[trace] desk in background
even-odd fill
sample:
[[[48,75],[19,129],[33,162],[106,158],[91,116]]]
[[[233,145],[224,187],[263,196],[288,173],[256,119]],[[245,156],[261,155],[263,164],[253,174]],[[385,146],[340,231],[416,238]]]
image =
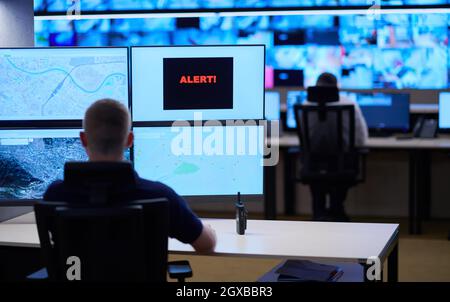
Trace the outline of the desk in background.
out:
[[[398,282],[398,224],[344,223],[284,221],[249,220],[247,232],[244,236],[237,235],[235,229],[235,219],[204,219],[205,223],[209,224],[216,230],[218,242],[214,256],[259,257],[270,258],[310,260],[315,261],[357,263],[367,269],[367,259],[378,256],[383,266],[387,259],[388,269],[388,281]],[[37,229],[33,212],[26,215],[0,224],[0,250],[4,247],[34,248],[35,249],[40,247]],[[169,252],[173,254],[193,255],[194,251],[191,246],[173,239],[169,239]],[[0,259],[1,262],[7,259]]]
[[[366,147],[371,150],[407,151],[409,155],[409,228],[411,234],[421,234],[421,223],[423,216],[428,214],[429,209],[431,178],[431,151],[441,150],[442,151],[450,151],[450,136],[440,136],[439,138],[433,139],[397,139],[396,137],[376,138],[369,138]],[[296,199],[295,186],[296,182],[291,178],[295,171],[295,161],[298,155],[299,140],[296,135],[290,134],[284,135],[270,143],[278,144],[281,152],[284,158],[284,184],[283,188],[284,192],[285,212],[286,215],[295,215],[295,205]],[[275,167],[268,167],[266,170],[266,200],[265,207],[267,219],[276,219],[276,182],[276,171]]]

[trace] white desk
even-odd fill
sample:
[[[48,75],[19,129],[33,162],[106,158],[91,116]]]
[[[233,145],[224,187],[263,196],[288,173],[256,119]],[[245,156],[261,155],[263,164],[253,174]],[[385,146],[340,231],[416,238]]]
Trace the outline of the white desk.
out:
[[[378,257],[383,264],[389,256],[388,267],[389,280],[397,280],[398,268],[398,224],[337,223],[319,222],[280,221],[252,220],[248,221],[248,228],[245,236],[237,235],[235,231],[235,220],[229,219],[205,219],[204,221],[212,226],[216,231],[219,242],[213,255],[222,256],[256,257],[275,258],[306,259],[320,261],[351,262],[364,265],[369,257]],[[34,221],[34,212],[26,215],[0,224],[0,246],[8,246],[34,248],[39,248],[39,239],[36,225]],[[169,243],[169,252],[176,254],[194,254],[192,247],[170,238]]]
[[[409,208],[410,234],[421,234],[421,221],[423,206],[430,198],[429,193],[431,185],[429,180],[431,159],[430,151],[450,151],[450,135],[441,135],[437,138],[433,139],[398,139],[395,137],[369,138],[365,147],[371,150],[407,151],[409,158]],[[294,165],[292,161],[296,158],[295,152],[290,152],[291,148],[299,147],[300,143],[297,135],[293,134],[284,134],[280,138],[269,141],[275,146],[278,145],[282,151],[285,160],[284,173],[285,184],[283,189],[285,198],[285,209],[287,215],[295,214],[295,180],[289,180],[293,174]],[[266,202],[266,206],[268,210],[266,216],[271,219],[275,219],[275,204],[268,204],[276,199],[276,179],[275,170],[272,169],[268,178],[273,180],[269,190],[266,190],[271,197]]]

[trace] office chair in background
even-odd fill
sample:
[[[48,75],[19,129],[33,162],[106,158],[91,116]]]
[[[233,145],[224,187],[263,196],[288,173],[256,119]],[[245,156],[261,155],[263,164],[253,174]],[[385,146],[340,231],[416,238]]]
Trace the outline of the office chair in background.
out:
[[[355,113],[353,105],[341,105],[327,104],[339,101],[339,91],[337,87],[308,87],[308,101],[318,105],[296,105],[294,109],[297,123],[297,131],[300,142],[299,160],[301,165],[295,179],[314,188],[319,188],[320,198],[325,199],[327,195],[334,194],[334,188],[349,188],[365,181],[365,156],[368,150],[355,148]],[[315,220],[323,220],[320,206],[317,202],[317,193],[313,200],[313,211]],[[347,220],[342,204],[342,215],[346,217],[331,217],[332,220]]]
[[[114,281],[165,282],[167,273],[181,282],[192,276],[192,271],[187,261],[167,263],[168,251],[169,211],[167,199],[143,200],[125,203],[111,202],[117,192],[135,185],[135,176],[130,163],[67,163],[65,167],[65,182],[66,186],[85,187],[90,193],[90,200],[77,202],[42,202],[35,205],[35,212],[44,263],[49,280],[67,281],[67,271],[70,266],[67,262],[69,257],[77,256],[81,263],[81,281]]]

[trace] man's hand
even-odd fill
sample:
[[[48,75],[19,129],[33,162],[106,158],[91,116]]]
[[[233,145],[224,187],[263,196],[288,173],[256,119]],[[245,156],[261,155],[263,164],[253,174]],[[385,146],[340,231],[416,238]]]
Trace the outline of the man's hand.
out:
[[[202,253],[210,253],[214,252],[214,251],[216,244],[217,239],[215,230],[208,224],[207,225],[203,224],[203,229],[199,237],[192,244],[192,245],[197,252]]]

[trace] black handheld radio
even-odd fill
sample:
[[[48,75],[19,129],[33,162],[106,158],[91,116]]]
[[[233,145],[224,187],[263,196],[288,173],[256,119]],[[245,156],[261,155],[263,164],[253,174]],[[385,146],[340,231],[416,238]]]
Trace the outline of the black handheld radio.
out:
[[[238,192],[238,199],[235,205],[236,207],[236,229],[238,234],[240,235],[244,235],[247,227],[247,211],[241,199],[240,192]]]

